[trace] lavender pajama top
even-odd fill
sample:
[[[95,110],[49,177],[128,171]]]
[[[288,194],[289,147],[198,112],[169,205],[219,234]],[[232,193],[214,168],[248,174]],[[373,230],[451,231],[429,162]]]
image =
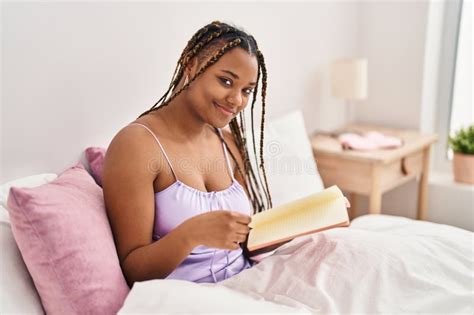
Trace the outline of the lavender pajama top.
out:
[[[247,215],[252,215],[252,207],[244,189],[234,177],[232,172],[228,155],[223,139],[221,130],[217,128],[223,147],[229,173],[232,179],[232,185],[226,189],[218,191],[205,192],[189,186],[179,180],[165,151],[157,137],[147,126],[137,123],[132,123],[129,125],[138,125],[144,127],[150,132],[157,142],[172,171],[176,181],[162,191],[155,193],[155,218],[153,232],[153,240],[157,241],[184,221],[194,216],[207,212],[226,209],[243,213]],[[241,248],[234,250],[227,250],[207,247],[203,245],[195,247],[185,260],[170,274],[166,278],[192,281],[199,283],[216,283],[237,274],[246,269],[252,267],[254,263],[246,259]]]

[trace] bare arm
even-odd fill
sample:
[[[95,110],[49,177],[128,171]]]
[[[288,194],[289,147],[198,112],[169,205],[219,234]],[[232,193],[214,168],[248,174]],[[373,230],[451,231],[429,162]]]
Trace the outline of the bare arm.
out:
[[[122,267],[130,287],[136,281],[142,281],[152,279],[164,279],[186,258],[194,247],[184,236],[186,232],[178,227],[158,241],[145,246],[137,248],[127,255],[122,263]]]
[[[158,172],[156,165],[160,165],[160,161],[156,162],[161,155],[154,139],[143,128],[135,126],[124,128],[116,135],[108,148],[104,164],[103,175],[103,188],[105,202],[120,262],[125,277],[130,287],[136,281],[141,281],[151,279],[163,279],[173,271],[189,254],[195,245],[190,239],[188,231],[180,225],[157,242],[153,242],[152,237],[155,212],[153,183]],[[156,163],[150,168],[152,162]]]

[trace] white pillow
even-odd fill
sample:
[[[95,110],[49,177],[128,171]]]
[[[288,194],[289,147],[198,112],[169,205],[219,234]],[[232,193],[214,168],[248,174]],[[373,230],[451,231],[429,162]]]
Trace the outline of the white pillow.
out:
[[[324,186],[321,178],[317,169],[308,135],[307,135],[301,110],[294,110],[276,119],[271,120],[265,124],[264,151],[264,164],[269,187],[272,199],[273,206],[277,206],[282,204],[323,190]],[[250,161],[255,164],[254,152],[253,152],[251,131],[247,130],[248,136]],[[255,127],[255,134],[257,154],[259,157],[260,129]]]
[[[2,251],[2,256],[0,260],[0,268],[1,272],[0,283],[0,314],[44,314],[41,302],[33,282],[25,265],[13,236],[11,229],[9,217],[6,207],[10,187],[36,187],[54,180],[58,176],[55,174],[47,173],[22,178],[8,182],[0,186],[0,247]]]
[[[13,180],[5,183],[0,186],[0,204],[3,208],[0,208],[0,222],[10,222],[8,212],[6,211],[7,207],[7,202],[10,188],[13,186],[18,187],[27,187],[29,188],[36,187],[49,182],[57,178],[57,174],[51,173],[45,173],[43,174],[33,175]]]
[[[0,247],[2,250],[2,257],[0,260],[1,277],[0,282],[0,314],[44,314],[41,302],[29,273],[25,265],[15,241],[11,229],[10,224],[6,222],[0,222]],[[7,210],[0,206],[2,212]]]

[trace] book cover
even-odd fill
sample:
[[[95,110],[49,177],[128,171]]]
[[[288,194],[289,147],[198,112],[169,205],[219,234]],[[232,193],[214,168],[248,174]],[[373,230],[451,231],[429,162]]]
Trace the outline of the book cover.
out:
[[[252,216],[252,220],[249,226],[251,228],[246,240],[242,245],[245,254],[250,257],[271,251],[299,236],[315,233],[332,228],[349,226],[350,223],[344,196],[340,189],[335,185],[321,191],[276,207],[267,210]]]

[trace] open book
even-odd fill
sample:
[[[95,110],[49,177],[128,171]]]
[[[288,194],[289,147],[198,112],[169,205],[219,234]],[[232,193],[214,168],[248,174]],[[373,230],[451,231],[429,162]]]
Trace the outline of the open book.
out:
[[[252,220],[249,226],[251,229],[247,237],[246,242],[242,245],[248,257],[250,257],[271,251],[299,236],[314,233],[331,228],[349,226],[349,218],[345,202],[344,196],[339,188],[334,185],[320,192],[312,194],[302,198],[267,210],[252,216]]]

